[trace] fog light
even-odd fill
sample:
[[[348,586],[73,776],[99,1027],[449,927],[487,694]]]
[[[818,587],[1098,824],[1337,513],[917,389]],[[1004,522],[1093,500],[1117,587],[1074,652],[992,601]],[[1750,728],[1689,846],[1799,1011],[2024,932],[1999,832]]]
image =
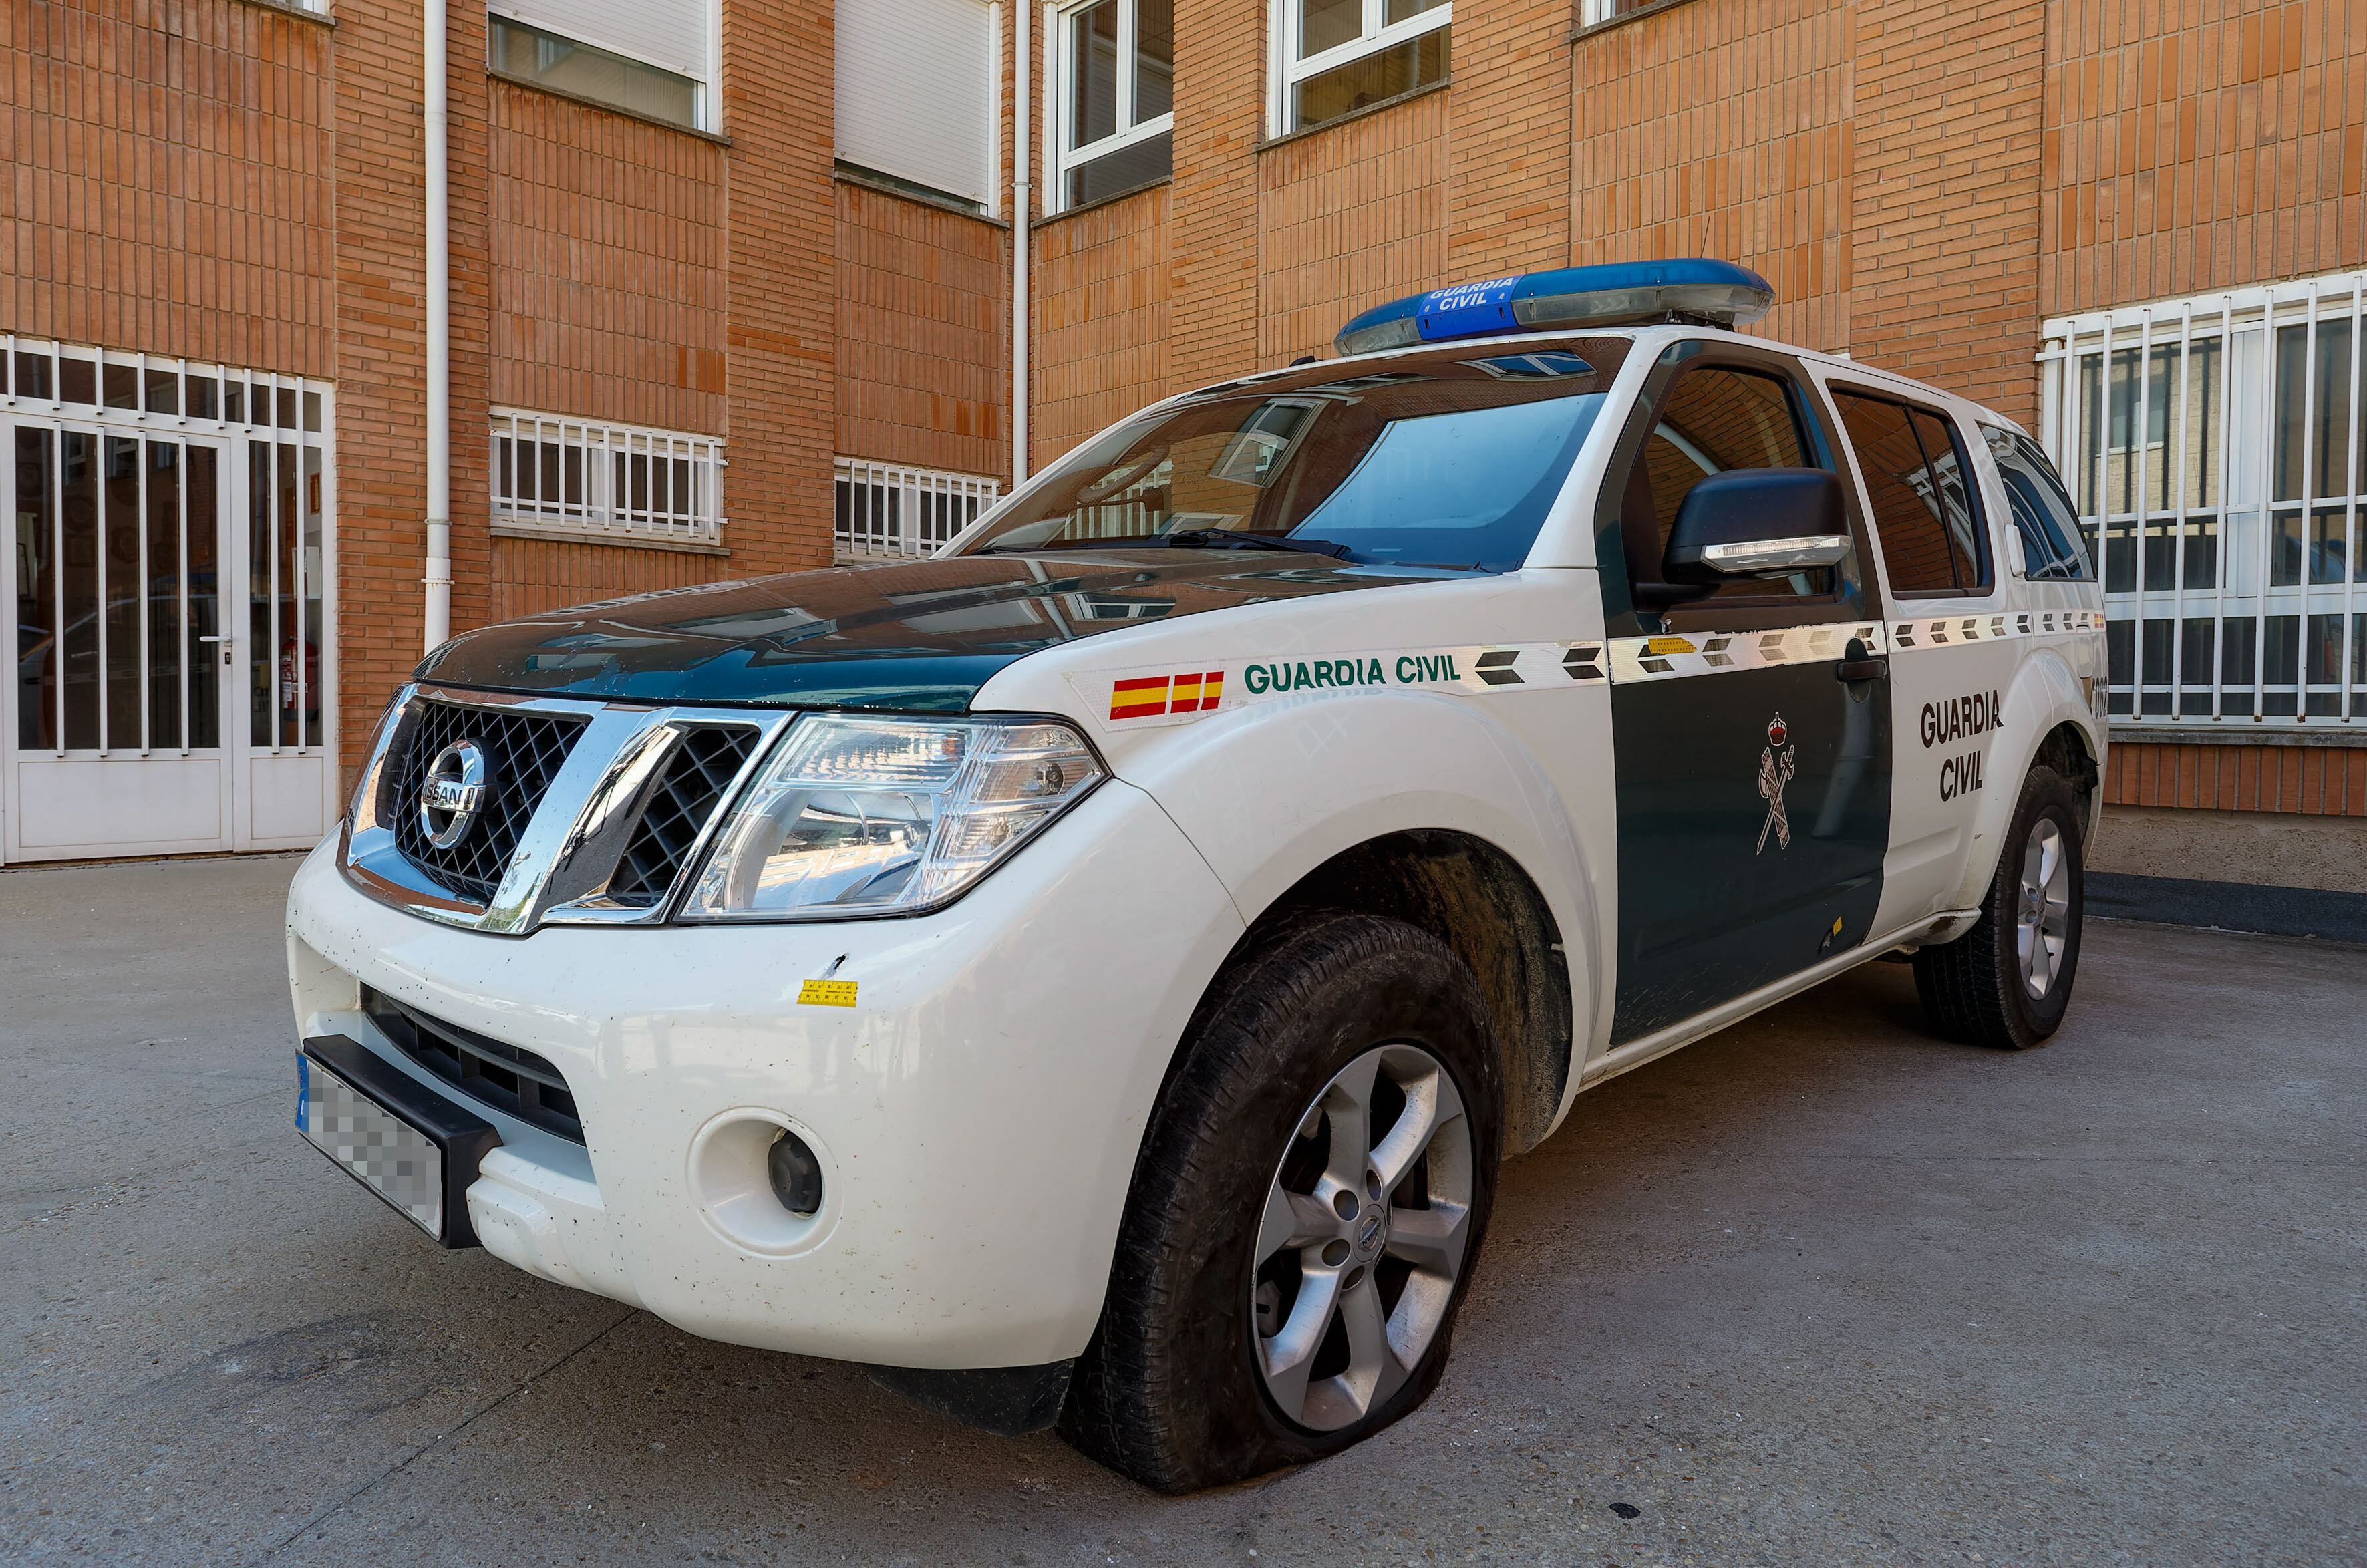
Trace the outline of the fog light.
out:
[[[822,1178],[820,1165],[812,1150],[798,1135],[784,1129],[778,1134],[767,1152],[767,1171],[773,1193],[785,1209],[800,1217],[810,1217],[821,1210],[822,1196]]]

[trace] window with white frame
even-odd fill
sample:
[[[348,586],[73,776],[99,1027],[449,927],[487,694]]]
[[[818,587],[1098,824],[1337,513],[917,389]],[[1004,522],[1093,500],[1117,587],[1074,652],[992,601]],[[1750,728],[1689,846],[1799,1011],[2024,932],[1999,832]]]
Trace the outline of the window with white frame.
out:
[[[493,521],[501,525],[563,534],[610,537],[621,542],[719,544],[723,520],[720,505],[721,441],[714,437],[586,421],[558,415],[497,408],[492,415]]]
[[[921,558],[934,553],[966,528],[1000,497],[1000,483],[995,478],[842,457],[835,459],[835,541],[838,554],[849,558]]]
[[[1093,0],[1057,12],[1053,34],[1058,73],[1053,114],[1054,190],[1060,208],[1070,208],[1104,199],[1170,176],[1172,161],[1173,0]]]
[[[1277,133],[1315,127],[1371,106],[1447,80],[1451,8],[1446,0],[1274,0],[1280,18],[1274,126]]]
[[[494,0],[489,7],[488,65],[492,73],[689,129],[715,131],[711,82],[719,37],[718,0]]]
[[[2367,541],[2360,537],[2367,495],[2367,402],[2361,398],[2361,306],[2367,306],[2367,273],[2347,273],[2052,320],[2046,324],[2044,443],[2063,475],[2104,585],[2108,615],[2110,710],[2116,722],[2181,724],[2255,721],[2350,725],[2367,720]]]

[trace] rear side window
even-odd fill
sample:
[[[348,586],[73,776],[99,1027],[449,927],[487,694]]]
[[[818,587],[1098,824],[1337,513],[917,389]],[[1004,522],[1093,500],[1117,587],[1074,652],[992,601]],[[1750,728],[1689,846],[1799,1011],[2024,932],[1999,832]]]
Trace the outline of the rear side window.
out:
[[[1837,391],[1834,397],[1865,484],[1893,595],[1903,597],[1985,593],[1991,579],[1976,494],[1969,482],[1971,464],[1953,422],[1931,410],[1861,393]]]
[[[2025,575],[2033,580],[2088,580],[2092,577],[2074,509],[2057,474],[2041,449],[2026,436],[1997,427],[1984,427],[1984,439],[1999,466],[2023,554]]]

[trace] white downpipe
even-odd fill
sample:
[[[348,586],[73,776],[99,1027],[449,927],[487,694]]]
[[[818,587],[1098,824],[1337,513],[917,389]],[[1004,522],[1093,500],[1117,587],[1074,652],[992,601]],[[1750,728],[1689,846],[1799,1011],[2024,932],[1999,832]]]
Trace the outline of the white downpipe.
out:
[[[447,76],[447,0],[425,0],[423,52],[425,184],[426,518],[425,642],[430,652],[449,639],[451,605],[449,301]]]
[[[1014,491],[1028,476],[1029,265],[1029,223],[1031,217],[1030,85],[1034,0],[1014,0],[1016,18],[1014,110],[1012,464]]]

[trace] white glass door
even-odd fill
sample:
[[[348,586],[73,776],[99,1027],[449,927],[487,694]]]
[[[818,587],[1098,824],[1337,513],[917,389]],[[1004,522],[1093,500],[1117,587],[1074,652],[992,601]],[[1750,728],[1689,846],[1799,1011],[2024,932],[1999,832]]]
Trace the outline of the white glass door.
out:
[[[0,582],[0,619],[17,663],[0,706],[6,744],[0,751],[0,852],[10,861],[219,850],[233,847],[234,778],[228,725],[237,674],[235,630],[222,612],[231,553],[229,442],[167,432],[128,431],[63,419],[12,418],[0,462],[12,500],[12,549]]]

